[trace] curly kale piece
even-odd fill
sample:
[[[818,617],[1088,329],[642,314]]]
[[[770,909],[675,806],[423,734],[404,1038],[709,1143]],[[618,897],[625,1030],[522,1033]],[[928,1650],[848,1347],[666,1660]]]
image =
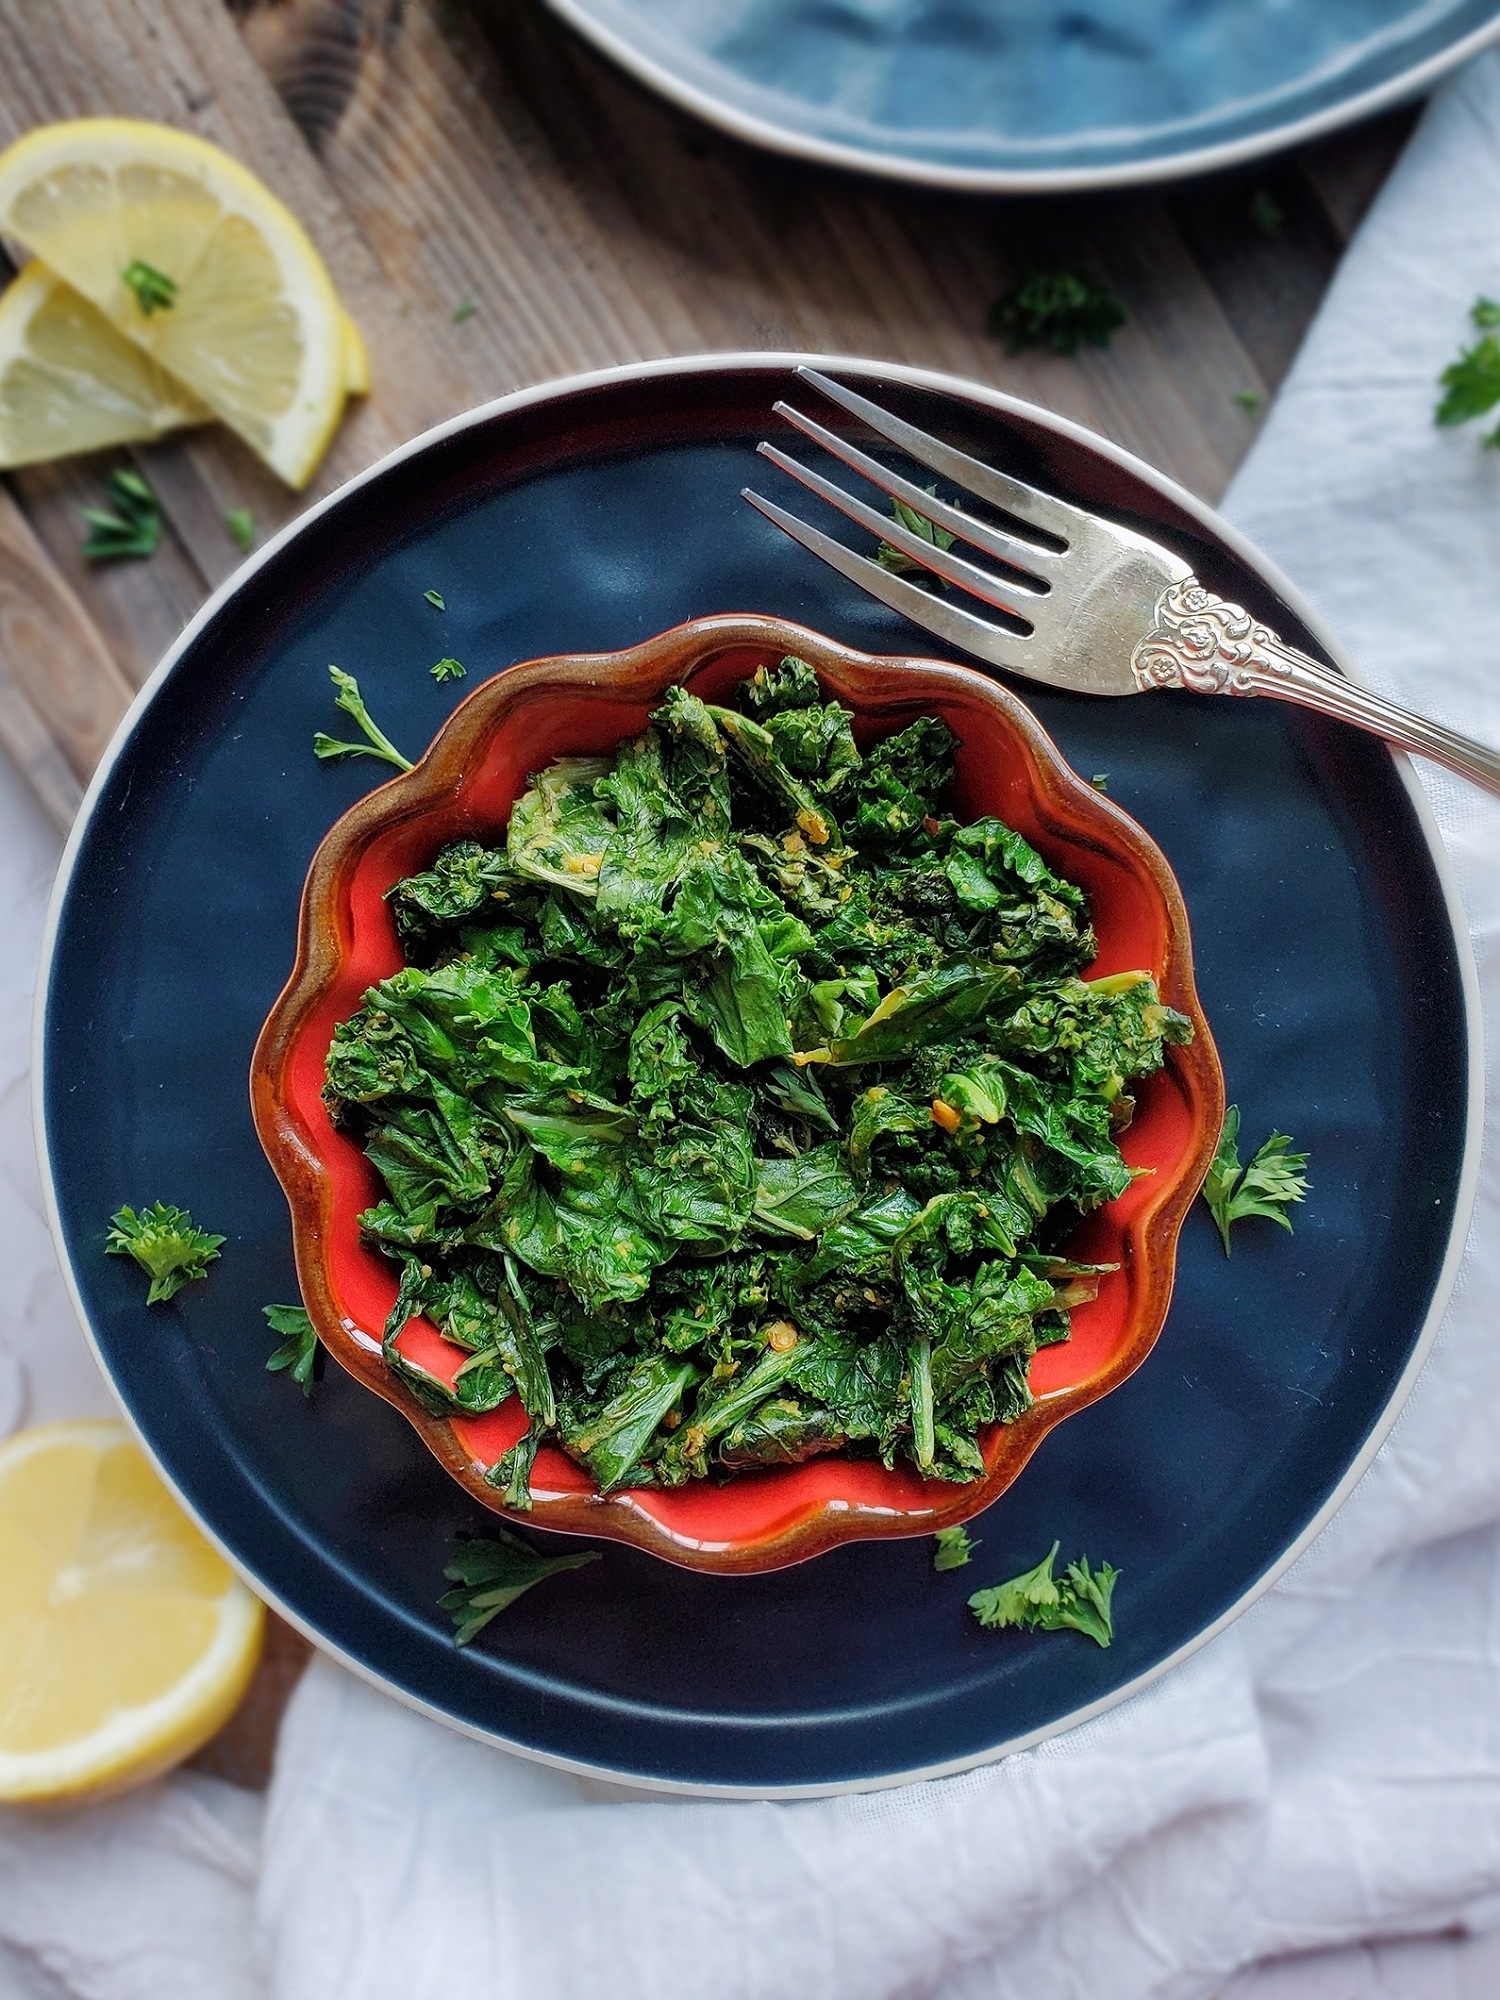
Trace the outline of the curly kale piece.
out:
[[[852,807],[846,822],[846,837],[857,846],[862,840],[884,847],[901,840],[933,817],[951,780],[953,754],[959,745],[950,728],[937,717],[920,717],[906,728],[876,745],[851,777],[846,788]]]
[[[1144,974],[1082,979],[1095,948],[1086,899],[1015,831],[992,817],[961,826],[948,813],[956,741],[942,722],[925,717],[860,753],[846,709],[826,698],[808,664],[791,655],[756,672],[733,704],[677,688],[611,757],[565,757],[530,780],[500,844],[457,839],[388,893],[407,966],[371,987],[331,1041],[324,1088],[331,1116],[363,1145],[384,1189],[361,1227],[401,1274],[384,1344],[387,1362],[434,1411],[480,1415],[519,1397],[527,1424],[487,1474],[510,1508],[526,1509],[538,1449],[560,1445],[606,1490],[686,1482],[843,1450],[961,1484],[982,1471],[981,1432],[1029,1408],[1028,1367],[1108,1273],[1057,1253],[1071,1219],[1130,1185],[1115,1137],[1132,1111],[1129,1087],[1188,1029]]]
[[[209,1264],[218,1259],[225,1237],[198,1229],[188,1211],[159,1201],[138,1212],[125,1205],[111,1217],[111,1227],[104,1246],[109,1255],[129,1255],[150,1278],[147,1304],[167,1303],[189,1283],[205,1278]]]

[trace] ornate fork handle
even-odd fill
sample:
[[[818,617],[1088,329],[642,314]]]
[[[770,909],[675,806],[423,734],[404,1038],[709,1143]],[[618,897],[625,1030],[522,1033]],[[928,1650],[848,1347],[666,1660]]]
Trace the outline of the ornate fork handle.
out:
[[[1154,625],[1133,651],[1131,669],[1141,690],[1174,687],[1196,692],[1279,696],[1370,731],[1400,747],[1442,764],[1500,797],[1500,752],[1396,705],[1352,683],[1281,640],[1240,606],[1222,599],[1190,577],[1169,587],[1157,601]]]

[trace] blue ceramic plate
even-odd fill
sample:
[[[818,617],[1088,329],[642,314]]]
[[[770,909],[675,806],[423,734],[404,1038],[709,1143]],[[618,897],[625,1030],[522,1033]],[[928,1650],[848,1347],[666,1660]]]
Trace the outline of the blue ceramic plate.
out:
[[[256,1034],[291,965],[299,895],[313,848],[380,768],[314,762],[312,732],[334,724],[326,663],[353,669],[385,730],[414,752],[466,688],[432,682],[429,664],[454,654],[477,676],[523,658],[621,647],[707,611],[782,614],[873,652],[930,651],[931,643],[827,572],[739,500],[775,397],[795,393],[789,357],[733,357],[626,369],[505,399],[408,446],[282,534],[206,607],[142,694],[95,782],[59,878],[39,1022],[39,1104],[57,1240],[98,1357],[168,1481],[259,1590],[321,1644],[393,1692],[486,1737],[563,1764],[663,1785],[766,1794],[871,1785],[976,1762],[1079,1720],[1158,1673],[1244,1607],[1337,1503],[1393,1418],[1434,1329],[1463,1235],[1476,1142],[1470,965],[1426,814],[1405,769],[1379,744],[1286,706],[1164,693],[1116,702],[1021,690],[1067,756],[1146,826],[1176,868],[1191,914],[1201,994],[1250,1136],[1282,1128],[1311,1149],[1314,1190],[1292,1235],[1249,1224],[1227,1262],[1202,1205],[1187,1219],[1171,1316],[1150,1358],[1126,1384],[1050,1436],[1023,1477],[975,1526],[983,1546],[969,1570],[936,1576],[928,1540],[854,1545],[781,1573],[729,1579],[691,1573],[623,1548],[526,1596],[461,1653],[437,1604],[449,1537],[489,1525],[396,1413],[331,1366],[310,1402],[266,1367],[262,1304],[296,1297],[287,1207],[251,1128],[246,1076]],[[1187,495],[1074,426],[988,392],[908,371],[835,361],[921,421],[1068,496],[1151,527],[1206,579],[1316,652],[1320,639],[1272,573]],[[967,1592],[1038,1561],[1052,1542],[1120,1566],[1116,1642],[980,1631],[963,1608]],[[101,1251],[110,1211],[157,1198],[182,1203],[229,1240],[207,1281],[148,1311],[139,1272]]]
[[[1428,89],[1439,75],[1500,35],[1492,0],[1047,0],[548,0],[553,9],[639,78],[688,109],[743,138],[800,156],[913,181],[975,189],[1042,192],[1149,181],[1229,165],[1314,136]]]

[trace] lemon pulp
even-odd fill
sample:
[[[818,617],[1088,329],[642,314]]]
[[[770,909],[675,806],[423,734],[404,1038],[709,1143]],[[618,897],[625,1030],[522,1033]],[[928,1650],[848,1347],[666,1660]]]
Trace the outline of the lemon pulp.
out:
[[[140,1782],[187,1756],[219,1728],[238,1703],[259,1656],[263,1608],[179,1509],[121,1423],[89,1422],[37,1427],[0,1444],[0,1800],[39,1799]]]

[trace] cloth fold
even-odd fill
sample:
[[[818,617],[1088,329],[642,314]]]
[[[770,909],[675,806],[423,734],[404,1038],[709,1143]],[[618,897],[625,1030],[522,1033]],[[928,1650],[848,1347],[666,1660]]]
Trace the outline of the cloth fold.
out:
[[[770,2000],[812,1989],[832,2000],[1152,2000],[1291,1998],[1295,1968],[1239,1973],[1256,1960],[1372,1937],[1500,1926],[1500,1332],[1500,1160],[1493,1086],[1478,1206],[1460,1282],[1427,1368],[1391,1437],[1345,1508],[1285,1579],[1238,1625],[1143,1695],[1069,1735],[980,1772],[872,1796],[772,1806],[647,1800],[569,1778],[457,1737],[317,1659],[292,1700],[267,1806],[182,1774],[129,1799],[45,1821],[0,1813],[0,1999],[409,2000],[547,1992],[558,2000]],[[1500,290],[1500,56],[1488,56],[1451,83],[1429,110],[1343,266],[1225,509],[1311,597],[1373,685],[1466,731],[1500,743],[1500,455],[1432,424],[1436,377],[1464,335],[1473,298]],[[20,1163],[24,1050],[0,1007],[0,1236],[23,1307],[0,1349],[0,1422],[31,1415],[99,1407],[37,1232],[35,1186]],[[1489,1049],[1500,1050],[1500,806],[1439,772],[1422,771],[1475,936]],[[46,839],[0,781],[0,895],[32,951]],[[30,961],[15,949],[0,961],[0,993],[19,1000]]]

